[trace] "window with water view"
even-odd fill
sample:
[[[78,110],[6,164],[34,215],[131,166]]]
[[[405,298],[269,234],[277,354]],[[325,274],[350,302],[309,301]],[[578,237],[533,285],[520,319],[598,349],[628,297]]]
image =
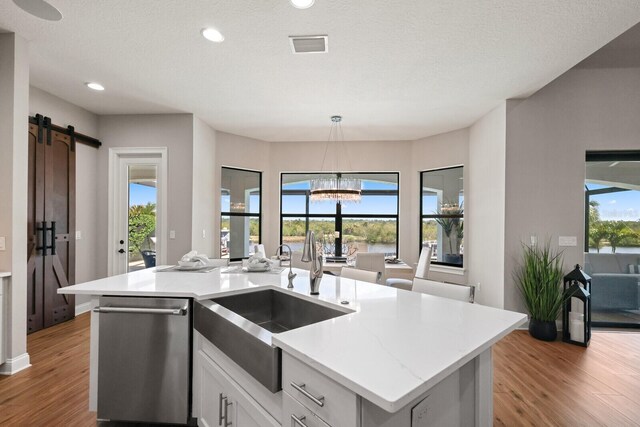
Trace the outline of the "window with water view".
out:
[[[396,256],[398,248],[398,173],[343,173],[342,177],[351,177],[360,179],[362,183],[362,197],[360,202],[337,203],[333,201],[319,201],[315,202],[310,200],[310,180],[327,174],[290,173],[281,175],[281,242],[290,246],[294,251],[301,250],[307,230],[313,230],[318,241],[322,243],[324,254],[328,256],[349,256],[359,252],[381,252],[388,256]]]
[[[229,258],[233,261],[249,257],[254,251],[254,246],[260,243],[261,237],[261,172],[223,167],[221,173],[221,202],[220,249],[222,258]]]
[[[463,182],[463,166],[421,172],[421,247],[429,245],[432,249],[432,263],[459,267],[463,267],[464,245],[464,205]]]

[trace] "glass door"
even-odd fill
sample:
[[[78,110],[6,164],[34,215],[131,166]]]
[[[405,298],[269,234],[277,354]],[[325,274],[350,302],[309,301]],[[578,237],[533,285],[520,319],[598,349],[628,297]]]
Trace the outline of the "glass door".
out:
[[[156,265],[156,217],[157,195],[157,166],[153,164],[128,164],[128,200],[127,219],[128,235],[126,252],[128,255],[127,272],[148,268]]]
[[[640,152],[634,153],[587,153],[585,192],[585,270],[592,278],[592,318],[595,326],[640,328]]]
[[[109,175],[108,271],[110,275],[122,274],[166,263],[166,172],[167,168],[165,148],[121,148],[110,150]]]

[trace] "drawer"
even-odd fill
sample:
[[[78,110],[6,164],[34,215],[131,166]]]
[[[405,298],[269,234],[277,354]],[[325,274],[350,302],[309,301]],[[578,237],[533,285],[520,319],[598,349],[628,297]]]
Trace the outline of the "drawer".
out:
[[[360,401],[358,395],[332,380],[323,374],[284,352],[282,352],[282,386],[284,390],[327,423],[335,427],[359,425]],[[290,415],[284,414],[285,419]]]
[[[308,409],[286,392],[283,392],[283,414],[282,427],[331,427],[325,423]]]

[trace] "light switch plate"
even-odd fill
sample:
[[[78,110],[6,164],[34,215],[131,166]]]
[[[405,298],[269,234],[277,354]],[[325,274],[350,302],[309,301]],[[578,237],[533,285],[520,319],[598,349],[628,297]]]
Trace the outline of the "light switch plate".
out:
[[[176,235],[175,230],[170,230],[169,237],[171,239],[175,239]]]
[[[6,238],[4,237],[0,237],[0,251],[5,251],[6,249]]]
[[[76,231],[75,235],[75,239],[77,240],[81,240],[82,238],[82,232],[78,230],[79,231]]]
[[[577,237],[575,236],[559,236],[559,246],[566,247],[573,247],[577,246]]]

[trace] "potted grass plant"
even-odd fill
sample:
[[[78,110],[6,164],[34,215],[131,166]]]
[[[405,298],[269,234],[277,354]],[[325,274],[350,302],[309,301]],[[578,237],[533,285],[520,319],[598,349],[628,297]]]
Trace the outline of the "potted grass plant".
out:
[[[562,307],[565,297],[561,284],[564,275],[562,268],[562,252],[558,252],[551,248],[549,240],[544,246],[533,245],[529,246],[523,244],[523,250],[522,263],[515,272],[516,281],[530,315],[529,332],[532,337],[546,341],[554,341],[557,336],[556,320]]]

